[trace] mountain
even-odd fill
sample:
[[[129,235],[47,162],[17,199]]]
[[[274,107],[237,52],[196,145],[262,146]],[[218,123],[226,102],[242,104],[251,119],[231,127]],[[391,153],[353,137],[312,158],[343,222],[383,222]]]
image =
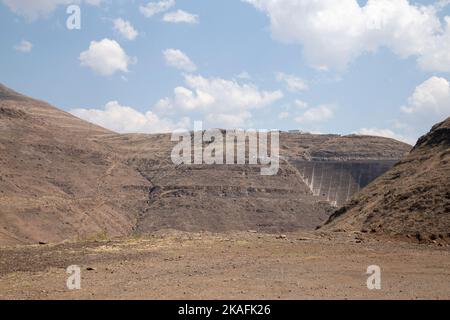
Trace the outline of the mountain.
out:
[[[223,232],[234,230],[254,230],[264,232],[280,232],[301,229],[312,229],[326,221],[333,209],[389,169],[410,149],[409,145],[390,139],[375,137],[303,134],[282,132],[280,136],[280,171],[275,176],[261,176],[260,165],[173,165],[170,155],[174,145],[169,134],[118,134],[79,119],[44,102],[24,96],[0,85],[0,244],[56,242],[68,239],[79,239],[101,237],[117,237],[151,232],[164,229]]]
[[[332,215],[323,230],[353,230],[413,239],[423,242],[438,241],[450,241],[450,117],[446,120],[434,126],[429,133],[421,137],[410,153],[390,170],[371,184],[339,210]]]
[[[50,242],[76,238],[81,236],[107,233],[116,236],[129,234],[134,226],[139,208],[146,198],[146,187],[150,184],[139,173],[118,161],[114,152],[98,140],[103,137],[115,134],[109,131],[81,120],[44,102],[21,95],[1,85],[0,88],[0,243],[23,243]]]

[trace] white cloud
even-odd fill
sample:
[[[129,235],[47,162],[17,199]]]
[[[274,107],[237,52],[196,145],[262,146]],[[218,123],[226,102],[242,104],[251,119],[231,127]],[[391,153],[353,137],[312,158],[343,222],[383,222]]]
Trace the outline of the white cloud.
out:
[[[175,97],[174,98],[175,105],[186,111],[198,109],[206,109],[212,105],[215,101],[215,97],[204,91],[200,89],[193,91],[184,87],[176,87],[174,90]]]
[[[90,43],[89,49],[81,53],[79,57],[82,66],[86,66],[91,68],[97,73],[101,75],[111,75],[118,71],[127,72],[129,64],[133,63],[133,59],[130,58],[115,40],[104,39],[98,42],[94,41]]]
[[[287,43],[302,43],[304,55],[310,65],[322,70],[335,69],[342,70],[346,68],[350,62],[367,52],[373,52],[382,47],[386,47],[402,58],[413,56],[418,58],[419,66],[427,70],[450,72],[450,17],[445,19],[447,25],[443,26],[437,14],[438,8],[434,6],[427,6],[412,4],[407,0],[368,0],[364,6],[360,6],[356,0],[343,0],[339,1],[329,0],[303,1],[281,0],[242,0],[253,5],[267,14],[270,19],[271,30],[274,39]]]
[[[311,108],[307,110],[301,115],[295,118],[295,121],[299,123],[306,124],[312,123],[323,122],[330,120],[334,115],[334,106],[330,105],[322,105],[317,107]]]
[[[402,141],[409,144],[414,144],[415,140],[413,139],[407,138],[401,135],[395,133],[391,130],[389,129],[369,128],[363,128],[356,132],[356,134],[360,135],[373,136],[384,137],[394,139],[400,141]]]
[[[10,8],[10,10],[17,14],[33,20],[41,16],[45,16],[54,11],[58,5],[68,5],[73,2],[70,0],[3,0],[4,4]]]
[[[279,82],[284,82],[286,86],[287,90],[291,91],[292,92],[296,92],[303,91],[308,89],[308,86],[304,80],[298,77],[280,72],[276,74],[276,80]]]
[[[309,104],[308,106],[308,103],[301,100],[297,99],[294,103],[296,107],[301,108],[299,109],[304,109],[308,108]]]
[[[249,80],[252,78],[250,74],[246,71],[243,71],[236,76],[238,79]]]
[[[401,108],[404,113],[411,114],[418,114],[427,115],[431,114],[443,116],[450,114],[450,82],[444,78],[436,77],[435,76],[430,78],[418,86],[416,88],[413,94],[408,100],[408,105]]]
[[[103,109],[74,109],[70,111],[73,115],[90,122],[119,133],[157,133],[168,132],[182,128],[189,129],[189,119],[185,118],[181,121],[176,123],[168,119],[163,119],[159,117],[151,111],[144,113],[138,111],[130,107],[121,105],[116,101],[112,101],[107,103]]]
[[[186,54],[179,50],[175,49],[167,49],[163,51],[163,52],[165,59],[165,60],[168,65],[184,71],[191,72],[195,71],[197,68],[196,66]]]
[[[435,5],[435,6],[437,10],[441,10],[445,8],[446,6],[450,5],[450,0],[438,0],[436,4]]]
[[[245,111],[234,114],[223,113],[213,114],[207,114],[205,118],[207,123],[210,127],[230,129],[240,128],[251,126],[252,113]]]
[[[128,20],[127,22],[121,18],[118,18],[113,21],[114,27],[114,29],[120,33],[123,37],[129,40],[134,40],[138,35],[138,33]]]
[[[163,0],[165,1],[154,2],[150,2],[145,5],[140,5],[139,8],[140,12],[146,17],[149,18],[159,13],[167,11],[175,5],[175,1],[173,0]]]
[[[278,118],[282,120],[285,119],[289,118],[290,116],[289,112],[281,112],[278,116]]]
[[[251,84],[240,84],[236,81],[217,78],[208,79],[201,76],[196,76],[186,75],[185,80],[187,85],[190,89],[180,87],[175,89],[176,99],[178,99],[179,105],[188,109],[192,106],[201,109],[210,109],[210,105],[214,104],[213,111],[224,111],[250,109],[260,108],[268,105],[281,98],[283,95],[281,91],[261,91],[255,86]]]
[[[414,145],[418,138],[430,129],[433,125],[449,116],[450,112],[450,82],[444,78],[433,76],[417,86],[411,96],[410,96],[406,105],[401,107],[402,115],[397,119],[391,120],[391,126],[394,130],[387,128],[362,128],[357,133],[359,134],[388,137]]]
[[[251,110],[262,108],[267,106],[282,98],[284,94],[280,91],[262,91],[252,84],[241,84],[234,80],[227,80],[219,78],[205,78],[201,76],[185,75],[185,81],[186,87],[179,86],[174,89],[174,94],[172,98],[167,97],[161,100],[155,105],[155,109],[162,113],[190,114],[194,113],[206,120],[207,125],[225,128],[229,128],[242,127],[251,120]]]
[[[424,52],[418,59],[419,66],[423,69],[427,71],[433,71],[450,72],[450,17],[446,16],[445,19],[446,24],[445,31],[441,34],[435,37],[434,41],[430,41],[429,45]]]
[[[86,3],[93,6],[97,6],[97,7],[101,5],[101,3],[105,0],[85,0]]]
[[[16,0],[3,0],[4,4],[9,7],[10,10],[16,14],[20,15],[30,20],[34,20],[42,16],[46,16],[53,12],[57,7],[61,5],[65,5],[76,4],[81,2],[81,0]],[[101,4],[102,0],[84,0],[86,4],[97,6]]]
[[[163,17],[163,21],[173,23],[184,23],[195,24],[199,22],[199,20],[198,15],[192,14],[182,10],[178,10],[174,12],[166,13]]]
[[[25,40],[22,40],[20,43],[14,46],[14,49],[21,52],[26,53],[30,52],[32,50],[33,46],[34,45],[30,42]]]

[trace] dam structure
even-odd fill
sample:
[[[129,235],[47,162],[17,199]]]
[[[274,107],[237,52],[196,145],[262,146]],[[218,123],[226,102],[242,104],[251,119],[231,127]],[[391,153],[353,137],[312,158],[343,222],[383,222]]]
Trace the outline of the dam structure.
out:
[[[313,195],[329,203],[334,207],[339,207],[343,205],[356,193],[393,167],[397,161],[395,160],[356,160],[338,161],[332,160],[324,161],[310,160],[312,161],[296,160],[290,161],[298,170],[303,181],[307,186]]]

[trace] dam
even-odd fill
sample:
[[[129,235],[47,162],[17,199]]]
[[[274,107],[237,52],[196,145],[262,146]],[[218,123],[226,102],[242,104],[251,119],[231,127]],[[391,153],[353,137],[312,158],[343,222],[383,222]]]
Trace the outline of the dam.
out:
[[[360,160],[338,161],[311,161],[295,160],[291,162],[298,170],[303,181],[308,187],[315,197],[319,197],[328,202],[335,207],[340,207],[356,193],[394,166],[397,160]]]

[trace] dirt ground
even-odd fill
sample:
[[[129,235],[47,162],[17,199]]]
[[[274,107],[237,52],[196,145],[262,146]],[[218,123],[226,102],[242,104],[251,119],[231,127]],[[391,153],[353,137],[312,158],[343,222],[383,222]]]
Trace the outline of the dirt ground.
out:
[[[167,230],[144,238],[67,243],[51,245],[8,247],[0,248],[0,299],[321,299],[450,299],[450,248],[446,246],[430,246],[365,238],[364,234],[324,233],[289,233],[285,235],[261,234],[252,231],[232,234],[184,233]],[[66,268],[70,265],[79,265],[81,269],[81,290],[68,290],[66,286],[67,275]],[[370,265],[381,266],[381,290],[368,290],[366,269]]]

